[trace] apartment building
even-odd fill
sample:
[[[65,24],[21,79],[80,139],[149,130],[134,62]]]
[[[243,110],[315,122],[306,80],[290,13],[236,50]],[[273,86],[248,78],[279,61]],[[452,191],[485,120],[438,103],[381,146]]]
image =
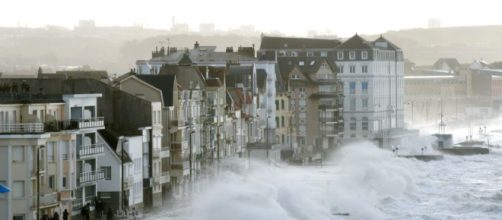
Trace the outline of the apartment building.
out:
[[[381,36],[374,41],[368,41],[356,34],[335,48],[336,54],[335,59],[339,79],[344,83],[344,104],[343,115],[345,123],[344,132],[344,139],[348,141],[355,139],[372,139],[381,133],[379,131],[404,128],[404,59],[402,50],[388,40]]]
[[[299,148],[297,150],[302,158],[313,159],[320,158],[324,153],[338,145],[341,140],[343,132],[343,120],[341,115],[343,95],[343,86],[337,77],[336,68],[332,58],[320,57],[278,57],[278,64],[281,75],[282,84],[288,93],[281,92],[285,97],[277,99],[277,106],[281,111],[285,111],[287,102],[289,101],[290,116],[289,120],[284,117],[276,118],[282,127],[287,127],[286,123],[291,122],[290,132],[282,130],[281,132],[287,132],[294,138],[293,143],[297,144]],[[280,139],[282,143],[283,138],[281,135]]]
[[[32,95],[27,92],[29,87],[25,86],[24,93],[1,94],[3,98],[0,104],[1,126],[0,136],[1,150],[5,151],[2,177],[2,181],[13,188],[13,194],[7,195],[6,199],[0,201],[6,203],[3,207],[7,207],[2,218],[30,219],[47,215],[51,216],[56,212],[61,213],[66,209],[69,213],[78,214],[82,205],[94,201],[96,194],[96,181],[103,179],[103,174],[96,166],[96,157],[103,152],[102,144],[95,139],[97,130],[104,128],[103,118],[97,116],[96,100],[101,94],[59,95]]]

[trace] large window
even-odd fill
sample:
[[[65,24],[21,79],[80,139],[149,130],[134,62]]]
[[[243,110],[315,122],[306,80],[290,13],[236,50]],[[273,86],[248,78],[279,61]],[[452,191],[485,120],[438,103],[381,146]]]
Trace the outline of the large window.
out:
[[[104,166],[102,167],[101,167],[104,173],[104,176],[105,180],[111,180],[112,176],[111,178],[112,175],[111,174],[112,169],[111,171],[111,166]]]
[[[367,65],[363,65],[362,68],[362,73],[367,73],[368,71],[368,66]]]
[[[351,65],[349,68],[349,72],[351,73],[355,73],[356,67],[355,65]]]
[[[351,98],[350,101],[350,111],[356,111],[356,99],[355,98]]]
[[[362,82],[361,84],[362,94],[368,94],[368,82]]]
[[[349,51],[349,59],[351,60],[355,60],[356,58],[356,52],[354,51]]]
[[[362,108],[365,110],[369,109],[368,108],[368,98],[363,98],[362,101]]]
[[[344,71],[344,66],[342,65],[338,65],[340,66],[337,66],[338,73],[343,73]]]
[[[355,118],[351,118],[350,121],[350,122],[349,126],[351,131],[357,130],[356,129],[356,125],[357,127],[356,123],[356,119]]]
[[[361,59],[366,60],[368,59],[368,52],[366,51],[362,51],[361,54]]]
[[[355,94],[356,87],[356,83],[354,82],[350,82],[349,86],[350,90],[349,93],[351,94]]]
[[[338,53],[337,51],[337,56],[338,60],[343,60],[344,59],[344,55],[343,51],[339,51]]]
[[[369,128],[369,124],[368,119],[367,117],[363,117],[362,120],[362,125],[361,123],[362,127],[362,130],[367,131]]]

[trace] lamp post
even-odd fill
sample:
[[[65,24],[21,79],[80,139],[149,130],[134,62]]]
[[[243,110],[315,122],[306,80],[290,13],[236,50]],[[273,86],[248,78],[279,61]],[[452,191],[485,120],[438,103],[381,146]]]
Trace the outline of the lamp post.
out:
[[[37,174],[36,179],[37,183],[37,196],[36,207],[37,211],[36,215],[37,219],[40,219],[40,152],[39,152],[40,150],[46,148],[44,147],[46,146],[42,145],[38,147],[36,152]]]
[[[128,140],[124,139],[122,137],[120,138],[124,140],[121,143],[121,190],[120,197],[121,195],[120,209],[123,210],[124,210],[125,204],[125,194],[124,179],[125,175],[124,166],[124,158],[125,144],[128,143]]]

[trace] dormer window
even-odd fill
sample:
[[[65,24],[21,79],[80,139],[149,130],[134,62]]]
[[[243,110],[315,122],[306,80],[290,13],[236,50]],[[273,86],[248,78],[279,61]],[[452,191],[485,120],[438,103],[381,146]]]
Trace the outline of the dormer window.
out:
[[[304,61],[299,61],[299,66],[304,66]]]
[[[356,59],[356,55],[355,51],[349,51],[349,59],[351,60],[355,60]]]
[[[368,52],[366,51],[362,51],[361,54],[361,59],[366,60],[368,59]]]
[[[339,51],[338,53],[337,51],[337,59],[339,60],[343,60],[344,59],[344,55],[343,51]]]
[[[307,52],[307,56],[310,57],[314,56],[314,53],[312,52]]]

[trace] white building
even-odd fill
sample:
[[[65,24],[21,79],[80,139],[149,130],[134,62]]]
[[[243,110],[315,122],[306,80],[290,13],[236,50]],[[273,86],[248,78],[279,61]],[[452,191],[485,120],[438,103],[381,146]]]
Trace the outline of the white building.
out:
[[[336,55],[336,63],[338,70],[338,77],[344,82],[344,112],[343,112],[345,124],[344,129],[344,139],[372,138],[378,135],[378,131],[395,128],[404,128],[404,61],[402,49],[382,37],[372,42],[366,40],[356,35],[341,44],[335,49]]]

